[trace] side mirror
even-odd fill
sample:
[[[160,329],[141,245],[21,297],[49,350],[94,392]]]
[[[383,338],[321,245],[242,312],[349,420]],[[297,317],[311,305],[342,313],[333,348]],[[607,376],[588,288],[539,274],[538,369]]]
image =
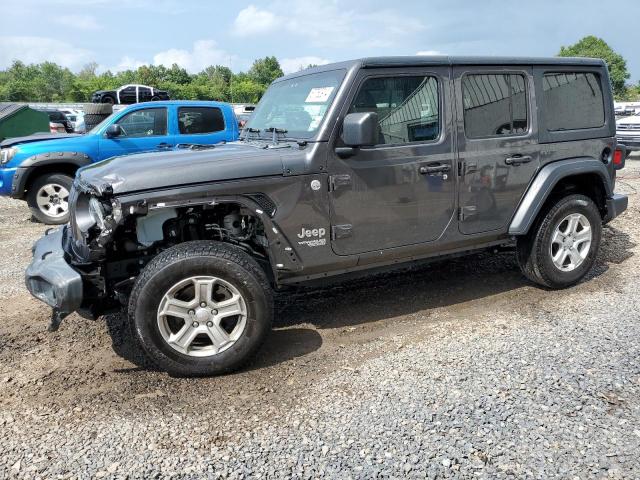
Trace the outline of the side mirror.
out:
[[[112,138],[120,136],[122,134],[122,130],[119,124],[113,124],[108,126],[105,132],[107,138]]]
[[[378,120],[378,115],[374,112],[363,112],[361,113],[351,113],[345,116],[343,123],[343,131],[342,138],[345,145],[352,147],[371,146],[379,143]]]

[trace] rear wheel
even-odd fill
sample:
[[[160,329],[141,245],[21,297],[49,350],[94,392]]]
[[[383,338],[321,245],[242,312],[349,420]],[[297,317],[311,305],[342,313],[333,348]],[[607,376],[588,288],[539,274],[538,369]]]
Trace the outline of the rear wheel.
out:
[[[185,243],[169,249],[154,258],[138,277],[129,300],[128,314],[137,342],[154,363],[171,374],[181,376],[200,376],[221,374],[239,368],[258,350],[270,328],[273,314],[273,304],[271,290],[265,274],[257,263],[240,248],[216,242],[199,241]]]
[[[37,178],[33,183],[27,193],[27,202],[31,210],[33,216],[39,221],[46,224],[57,225],[67,223],[69,216],[69,195],[73,181],[73,178],[65,174],[57,173],[50,173]]]
[[[534,282],[547,287],[556,289],[568,287],[580,281],[591,269],[595,261],[600,243],[602,231],[602,219],[599,211],[593,200],[583,195],[575,194],[561,199],[544,213],[533,226],[529,234],[518,239],[517,248],[518,262],[525,276]]]

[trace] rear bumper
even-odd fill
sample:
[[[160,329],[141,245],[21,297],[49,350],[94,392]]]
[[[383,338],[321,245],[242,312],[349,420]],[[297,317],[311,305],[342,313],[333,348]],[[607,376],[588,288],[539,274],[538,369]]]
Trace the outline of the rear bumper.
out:
[[[619,135],[616,137],[618,143],[625,145],[628,151],[635,151],[640,150],[640,134],[636,136],[627,136]]]
[[[78,309],[82,303],[83,293],[83,283],[80,274],[66,262],[63,244],[67,227],[66,226],[50,231],[38,240],[33,247],[33,259],[26,271],[25,276],[26,287],[32,295],[54,309],[54,316],[62,318]]]
[[[628,203],[628,198],[626,195],[618,194],[614,194],[611,198],[607,199],[607,213],[604,219],[604,223],[611,221],[627,209]]]

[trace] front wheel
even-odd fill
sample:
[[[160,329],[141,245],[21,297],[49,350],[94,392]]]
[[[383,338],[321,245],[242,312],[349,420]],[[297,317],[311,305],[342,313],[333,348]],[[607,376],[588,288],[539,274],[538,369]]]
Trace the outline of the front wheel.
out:
[[[153,362],[174,376],[204,376],[225,373],[239,368],[257,351],[270,329],[273,315],[273,304],[271,288],[265,274],[256,261],[239,248],[218,242],[194,241],[178,245],[161,253],[150,262],[138,277],[129,300],[128,314],[136,340]]]
[[[532,281],[549,288],[560,289],[576,284],[591,270],[597,256],[602,234],[602,219],[599,211],[592,199],[583,195],[574,194],[562,198],[545,213],[536,223],[529,234],[518,239],[517,246],[518,263],[524,275]]]
[[[37,178],[30,187],[27,193],[27,202],[31,210],[33,216],[40,222],[51,225],[58,225],[67,223],[69,218],[69,206],[68,201],[71,188],[73,182],[73,178],[65,174],[57,173],[52,173],[43,175]]]

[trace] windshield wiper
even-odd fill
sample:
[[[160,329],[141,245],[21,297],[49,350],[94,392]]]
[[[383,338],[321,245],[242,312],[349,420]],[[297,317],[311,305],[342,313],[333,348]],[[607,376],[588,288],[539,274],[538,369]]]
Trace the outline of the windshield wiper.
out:
[[[274,145],[278,145],[278,135],[283,135],[285,134],[289,131],[285,129],[281,129],[274,127],[268,127],[270,128],[265,128],[264,132],[272,132],[273,135],[272,140]]]
[[[244,139],[248,141],[250,140],[250,134],[256,134],[256,136],[259,140],[260,139],[260,135],[259,135],[261,130],[259,129],[248,127],[250,128],[247,128],[243,129],[243,133],[245,130],[247,133],[247,135],[245,135]]]

